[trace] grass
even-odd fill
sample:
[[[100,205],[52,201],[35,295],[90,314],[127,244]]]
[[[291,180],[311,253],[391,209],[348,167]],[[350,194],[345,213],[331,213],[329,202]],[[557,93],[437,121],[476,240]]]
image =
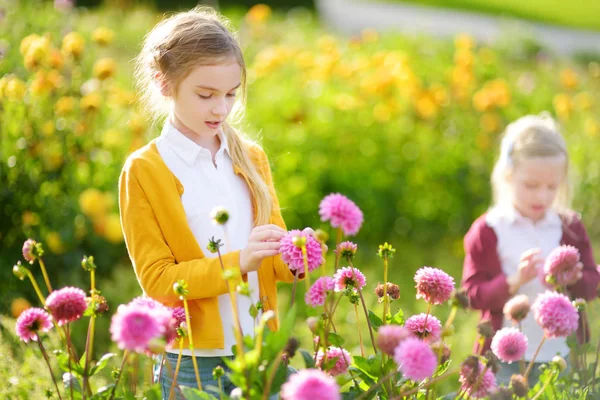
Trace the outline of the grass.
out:
[[[584,29],[600,31],[600,2],[593,0],[573,0],[567,3],[562,0],[531,0],[525,1],[511,0],[397,0],[390,0],[396,2],[420,4],[421,5],[477,12],[501,16],[522,18],[528,20]]]

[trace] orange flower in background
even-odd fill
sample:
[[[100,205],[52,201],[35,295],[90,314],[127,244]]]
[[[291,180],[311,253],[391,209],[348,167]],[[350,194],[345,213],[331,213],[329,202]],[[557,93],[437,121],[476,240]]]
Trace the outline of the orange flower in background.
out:
[[[556,113],[559,118],[563,120],[567,120],[570,118],[573,108],[572,100],[570,96],[564,93],[561,93],[554,96],[553,103],[554,108]]]
[[[96,78],[100,80],[105,80],[114,76],[117,68],[117,64],[115,60],[111,58],[104,58],[97,61],[94,65],[93,69],[93,73]]]
[[[60,70],[63,68],[64,64],[64,59],[62,55],[59,50],[55,49],[52,49],[49,54],[48,63],[50,67],[55,69]]]
[[[39,216],[37,213],[30,211],[25,211],[22,216],[22,221],[23,225],[28,226],[38,225],[39,223]]]
[[[476,110],[480,112],[488,111],[494,108],[503,108],[510,104],[511,98],[510,90],[505,80],[501,79],[495,79],[485,83],[483,87],[474,94],[473,99],[473,105]]]
[[[474,57],[471,51],[467,49],[459,49],[455,52],[454,57],[454,61],[456,65],[465,68],[469,68],[473,67]]]
[[[56,254],[61,254],[65,252],[66,248],[59,233],[54,231],[50,231],[52,232],[47,233],[45,237],[45,243],[50,251]]]
[[[97,44],[101,46],[106,46],[112,43],[114,39],[115,34],[112,30],[106,27],[98,27],[92,34],[92,40]]]
[[[574,89],[578,86],[579,80],[577,74],[574,70],[568,68],[563,70],[562,70],[560,74],[560,82],[562,86],[566,89],[570,89],[568,90]]]
[[[61,50],[64,56],[71,57],[78,60],[81,56],[85,48],[85,42],[82,36],[77,32],[70,32],[63,38]]]
[[[272,14],[272,10],[268,5],[264,4],[256,4],[250,8],[245,17],[246,21],[251,24],[261,24],[266,22],[270,18]]]
[[[11,303],[11,313],[12,317],[16,319],[20,316],[22,312],[31,307],[32,307],[31,303],[27,300],[23,298],[19,297],[20,298],[15,298]]]
[[[473,37],[465,33],[461,33],[455,37],[454,43],[456,48],[459,49],[469,50],[473,48],[474,48],[475,44]]]
[[[98,93],[93,92],[88,94],[81,98],[80,105],[81,109],[87,112],[91,112],[99,110],[101,105],[101,99]]]
[[[487,133],[491,133],[498,132],[502,126],[502,122],[500,117],[496,113],[490,112],[485,112],[480,118],[480,126],[483,131]]]
[[[416,113],[420,118],[428,120],[434,118],[438,115],[439,111],[439,106],[434,94],[431,91],[425,90],[418,93],[414,101],[414,105]]]

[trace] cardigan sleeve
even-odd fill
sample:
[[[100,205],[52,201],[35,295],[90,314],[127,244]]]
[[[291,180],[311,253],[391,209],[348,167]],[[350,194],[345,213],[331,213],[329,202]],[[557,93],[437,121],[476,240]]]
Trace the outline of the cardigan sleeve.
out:
[[[485,215],[476,220],[467,234],[464,240],[465,254],[462,283],[468,295],[471,305],[474,309],[487,310],[494,312],[501,312],[504,305],[510,297],[509,288],[505,275],[502,270],[497,250],[497,237],[494,231],[486,224]]]
[[[180,280],[185,280],[189,290],[188,299],[208,298],[228,293],[227,283],[224,279],[219,259],[205,257],[188,261],[177,262],[171,250],[166,242],[151,204],[143,188],[134,174],[127,167],[122,170],[119,182],[119,199],[120,215],[127,249],[141,287],[147,295],[159,301],[175,301],[179,298],[173,291],[173,284]],[[239,272],[239,250],[222,255],[224,265],[237,271],[237,278],[230,281],[230,286],[235,287],[241,278]]]
[[[267,155],[260,147],[256,146],[255,150],[258,154],[258,168],[268,187],[272,201],[272,209],[270,223],[277,225],[285,230],[286,226],[281,213],[281,209],[275,189],[270,164]],[[294,276],[287,265],[282,260],[281,255],[276,255],[278,256],[269,257],[263,260],[262,266],[266,266],[273,268],[277,281],[293,282]]]
[[[574,298],[582,298],[589,301],[596,297],[597,293],[597,289],[600,282],[600,274],[595,263],[592,249],[589,237],[583,224],[579,218],[575,217],[569,228],[574,237],[567,236],[566,242],[577,247],[580,253],[580,260],[583,264],[582,277],[578,282],[568,287],[569,291]]]

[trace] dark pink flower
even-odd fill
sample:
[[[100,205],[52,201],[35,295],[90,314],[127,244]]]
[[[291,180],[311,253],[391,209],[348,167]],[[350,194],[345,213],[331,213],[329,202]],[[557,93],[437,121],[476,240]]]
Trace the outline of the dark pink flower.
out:
[[[580,260],[579,250],[573,246],[563,245],[553,250],[546,259],[543,270],[545,274],[550,276],[555,279],[556,283],[561,286],[572,284],[575,280],[579,271],[576,267]]]
[[[413,334],[422,340],[430,344],[435,342],[441,338],[441,323],[435,316],[422,313],[420,314],[414,315],[407,320],[406,321],[404,326],[410,330]]]
[[[336,228],[341,227],[346,236],[353,236],[358,232],[363,222],[363,213],[357,206],[357,205],[346,197],[338,193],[327,195],[321,202],[319,208],[319,213],[323,222],[330,221],[332,227]]]
[[[86,296],[85,292],[79,288],[71,287],[66,287],[52,292],[48,297],[46,301],[46,306],[59,326],[77,320],[82,317],[87,307]]]
[[[547,291],[545,293],[539,294],[532,306],[535,319],[539,325],[543,328],[548,338],[565,337],[575,332],[578,326],[579,315],[576,309],[566,296],[557,292]]]
[[[280,240],[280,251],[282,259],[289,267],[292,271],[304,271],[304,264],[302,250],[294,244],[294,237],[302,237],[306,239],[306,248],[308,269],[310,273],[322,264],[322,249],[320,243],[312,236],[300,230],[291,230]]]
[[[459,381],[461,384],[461,390],[466,390],[467,396],[475,398],[486,398],[497,389],[497,382],[494,374],[490,368],[486,369],[484,364],[479,360],[478,369],[474,371],[474,370],[470,365],[462,364]],[[482,378],[480,380],[480,375],[486,370]]]
[[[176,321],[176,326],[179,327],[182,323],[186,322],[185,308],[181,307],[175,307],[177,308],[173,308],[172,315],[173,317]]]
[[[16,322],[16,332],[20,339],[25,342],[34,341],[38,341],[38,332],[47,332],[53,327],[51,316],[44,310],[40,308],[29,308],[21,313]]]
[[[335,347],[329,347],[327,350],[327,361],[336,359],[335,365],[325,372],[327,372],[333,376],[336,376],[347,372],[348,368],[352,362],[352,357],[350,353],[346,350]],[[319,350],[317,354],[316,366],[322,368],[323,360],[323,351]]]
[[[528,345],[528,340],[526,336],[516,328],[503,328],[496,332],[491,343],[491,348],[494,354],[501,360],[508,363],[520,360],[524,355]]]
[[[416,272],[414,279],[416,283],[417,295],[417,299],[422,298],[427,302],[434,305],[442,304],[448,300],[452,295],[454,288],[454,281],[452,277],[440,269],[428,267],[423,267]]]
[[[304,369],[296,373],[291,375],[286,383],[281,386],[281,396],[283,400],[341,400],[340,389],[337,383],[333,377],[317,369]]]
[[[356,268],[348,267],[343,267],[338,269],[334,275],[335,291],[344,291],[347,287],[358,288],[363,288],[366,284],[366,279],[362,272]]]
[[[405,377],[414,381],[421,381],[431,376],[435,371],[437,367],[437,358],[431,349],[428,344],[416,338],[407,338],[398,345],[394,351],[394,360],[398,365],[400,370]]]
[[[384,325],[379,328],[378,333],[377,340],[377,344],[381,351],[389,355],[394,355],[394,351],[397,346],[404,340],[415,335],[407,328],[402,326],[394,325]]]
[[[305,300],[306,304],[312,307],[322,306],[325,302],[328,291],[334,291],[334,279],[330,277],[319,277],[305,295]]]

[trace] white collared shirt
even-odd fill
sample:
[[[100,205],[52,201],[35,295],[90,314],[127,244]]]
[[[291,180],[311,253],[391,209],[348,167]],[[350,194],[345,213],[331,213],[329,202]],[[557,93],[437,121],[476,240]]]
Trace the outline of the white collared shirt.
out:
[[[498,240],[497,249],[503,271],[508,276],[516,274],[522,253],[533,248],[541,249],[541,257],[546,258],[552,250],[559,246],[563,235],[562,222],[559,215],[554,210],[549,210],[541,220],[535,223],[530,219],[521,215],[514,207],[504,206],[496,206],[489,211],[486,216],[486,223],[495,231]],[[532,310],[528,315],[522,322],[522,331],[528,338],[528,346],[524,359],[528,361],[533,358],[535,351],[543,336],[543,329],[536,323]],[[558,353],[566,356],[569,352],[565,338],[557,338],[546,340],[536,358],[536,362],[549,362]],[[542,282],[540,277],[535,279],[520,287],[516,294],[524,294],[528,296],[531,304],[536,300],[538,294],[542,293],[548,289]],[[513,326],[512,322],[504,319],[504,327]]]
[[[158,151],[166,165],[181,182],[184,188],[184,192],[181,198],[189,226],[206,258],[218,256],[206,250],[211,237],[223,240],[222,252],[240,250],[246,247],[253,225],[253,212],[250,191],[243,177],[235,174],[226,139],[221,131],[218,135],[221,145],[214,158],[214,164],[209,150],[200,146],[178,131],[170,122],[166,122],[160,137],[155,141]],[[218,297],[219,310],[223,326],[225,349],[195,349],[194,354],[201,357],[212,357],[232,355],[231,347],[235,345],[234,321],[229,294],[223,294]],[[241,326],[244,335],[254,335],[254,321],[248,312],[251,305],[257,303],[260,297],[257,272],[252,272],[247,275],[252,298],[236,294]],[[211,223],[210,212],[217,206],[222,206],[229,211],[230,218],[227,223],[227,238],[222,227]],[[191,350],[184,349],[182,354],[191,355]]]

